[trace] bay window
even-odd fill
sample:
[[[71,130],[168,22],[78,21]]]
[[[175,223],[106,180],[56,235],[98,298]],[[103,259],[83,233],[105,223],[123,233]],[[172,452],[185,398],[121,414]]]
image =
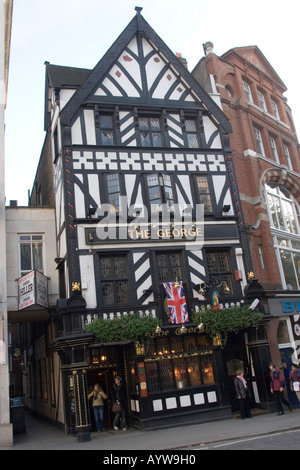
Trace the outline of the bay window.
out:
[[[299,220],[299,207],[295,200],[285,188],[271,183],[265,184],[265,193],[271,230],[273,238],[274,247],[277,258],[282,284],[283,288],[290,290],[299,290],[300,286],[300,243]]]

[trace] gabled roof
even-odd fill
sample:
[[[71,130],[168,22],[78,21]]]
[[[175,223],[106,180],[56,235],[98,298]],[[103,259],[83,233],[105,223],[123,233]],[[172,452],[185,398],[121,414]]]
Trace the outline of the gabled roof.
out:
[[[251,46],[244,46],[232,48],[221,56],[219,57],[222,59],[226,59],[230,62],[229,58],[231,54],[236,54],[238,55],[248,62],[254,67],[258,68],[261,72],[268,76],[275,82],[285,91],[287,90],[287,87],[278,75],[264,55],[261,51],[257,45],[253,45]]]
[[[103,57],[97,64],[68,102],[61,112],[61,124],[69,125],[72,118],[83,103],[101,102],[106,103],[117,103],[128,102],[146,104],[168,105],[181,103],[183,107],[197,107],[201,109],[207,109],[221,126],[225,132],[232,132],[231,126],[229,121],[221,109],[195,80],[182,63],[166,45],[140,14],[140,9],[136,7],[137,13]],[[54,80],[63,84],[67,79],[61,77]],[[125,88],[119,85],[118,79],[121,75]],[[147,70],[152,67],[147,81]],[[162,81],[163,79],[166,91],[162,90]],[[78,73],[82,79],[84,74]],[[148,84],[150,75],[152,80]]]
[[[46,77],[45,80],[45,99],[44,122],[44,130],[47,130],[51,123],[50,120],[50,112],[48,104],[49,94],[48,90],[50,86],[51,88],[59,90],[63,88],[74,89],[78,89],[84,84],[88,77],[91,72],[91,69],[77,68],[73,67],[61,66],[48,63],[50,62],[45,62],[46,67],[45,72]]]
[[[91,72],[91,69],[87,69],[71,67],[54,65],[46,62],[46,69],[50,85],[54,88],[79,88],[86,80]]]

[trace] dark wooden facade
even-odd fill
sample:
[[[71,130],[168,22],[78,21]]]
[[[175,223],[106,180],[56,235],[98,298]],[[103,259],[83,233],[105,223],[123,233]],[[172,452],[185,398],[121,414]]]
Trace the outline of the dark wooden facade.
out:
[[[192,77],[180,59],[174,55],[144,19],[137,8],[137,14],[92,71],[46,64],[45,130],[51,135],[57,234],[57,267],[60,278],[60,292],[55,319],[58,335],[51,347],[60,355],[64,384],[64,396],[67,408],[71,392],[75,394],[77,427],[83,439],[87,437],[90,424],[86,403],[87,389],[97,380],[108,389],[115,374],[122,376],[126,385],[128,400],[128,424],[145,428],[224,417],[231,413],[229,377],[220,347],[191,321],[192,311],[211,304],[211,291],[206,297],[198,290],[202,283],[219,287],[219,301],[222,306],[244,303],[243,289],[247,283],[246,273],[251,267],[229,143],[230,123],[218,106]],[[97,344],[91,335],[84,333],[85,325],[100,317],[109,319],[137,311],[163,320],[162,330],[142,347],[133,343]],[[185,333],[181,329],[182,324],[170,324],[166,312],[163,282],[182,281],[189,314]],[[183,236],[178,221],[188,208],[194,233],[201,234],[200,239]],[[237,354],[241,362],[247,361],[243,343]],[[202,204],[204,216],[199,221],[197,209]],[[107,408],[108,424],[112,424],[110,413]],[[229,294],[224,289],[225,281]]]

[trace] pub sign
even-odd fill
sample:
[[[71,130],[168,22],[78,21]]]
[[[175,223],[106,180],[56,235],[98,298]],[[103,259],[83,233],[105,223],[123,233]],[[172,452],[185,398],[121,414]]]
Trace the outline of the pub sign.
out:
[[[47,277],[42,274],[41,272],[34,270],[18,279],[19,308],[21,310],[31,306],[41,306],[48,309],[48,288]]]

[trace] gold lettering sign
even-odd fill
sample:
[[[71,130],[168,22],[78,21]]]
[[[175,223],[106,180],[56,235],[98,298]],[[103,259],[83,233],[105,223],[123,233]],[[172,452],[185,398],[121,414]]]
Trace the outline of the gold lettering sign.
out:
[[[151,338],[160,338],[165,337],[171,335],[172,333],[175,334],[177,336],[181,336],[182,334],[181,327],[177,326],[179,327],[174,330],[173,329],[171,334],[171,331],[169,330],[163,330],[163,328],[160,332],[151,334]],[[202,333],[201,328],[198,327],[200,326],[187,326],[187,331],[185,332],[190,334],[194,333]]]
[[[128,233],[129,237],[133,240],[151,240],[151,238],[164,240],[169,239],[175,239],[186,240],[184,239],[192,240],[196,238],[202,236],[202,227],[196,228],[168,228],[148,229],[142,229],[138,230],[128,229]]]
[[[143,226],[131,227],[133,226],[124,227],[112,226],[111,231],[113,232],[97,230],[97,228],[91,227],[85,229],[86,235],[86,243],[89,245],[98,244],[104,241],[108,242],[113,242],[136,241],[141,242],[157,240],[164,242],[171,241],[169,240],[180,242],[193,241],[198,241],[203,239],[203,227],[195,224],[191,226],[175,226],[171,225],[162,226]],[[106,238],[103,238],[103,233],[105,234]]]

